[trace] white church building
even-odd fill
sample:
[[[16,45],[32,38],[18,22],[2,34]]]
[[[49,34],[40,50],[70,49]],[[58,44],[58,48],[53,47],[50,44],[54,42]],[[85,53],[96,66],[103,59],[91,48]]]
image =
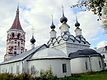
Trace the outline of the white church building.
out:
[[[52,19],[52,25],[50,26],[51,30],[50,33],[50,37],[49,41],[45,44],[38,46],[34,46],[34,45],[36,41],[34,37],[34,35],[32,35],[32,39],[30,41],[32,44],[32,49],[31,49],[27,51],[25,49],[25,33],[21,26],[19,18],[19,8],[17,8],[16,15],[15,19],[12,26],[11,27],[7,32],[7,41],[6,54],[4,57],[4,62],[0,63],[0,73],[14,73],[12,74],[28,73],[36,76],[40,76],[40,73],[42,70],[45,71],[49,70],[51,68],[52,71],[54,76],[60,77],[69,76],[72,74],[84,73],[91,72],[101,71],[105,69],[103,57],[99,53],[92,49],[90,49],[90,43],[86,40],[82,34],[82,29],[80,29],[80,24],[77,19],[75,25],[75,36],[71,34],[69,30],[70,28],[70,27],[67,23],[68,20],[67,19],[64,14],[64,11],[62,16],[60,19],[61,25],[59,28],[61,34],[57,37],[56,35],[55,26]]]
[[[104,47],[97,48],[96,51],[101,54],[104,60],[104,65],[106,70],[107,68],[107,46],[102,46]]]

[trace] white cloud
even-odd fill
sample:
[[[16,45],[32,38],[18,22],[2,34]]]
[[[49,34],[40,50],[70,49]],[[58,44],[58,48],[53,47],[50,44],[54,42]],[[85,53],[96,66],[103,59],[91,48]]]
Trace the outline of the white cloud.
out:
[[[81,22],[81,27],[83,31],[83,35],[90,41],[94,39],[92,38],[97,34],[103,30],[100,28],[102,24],[99,20],[98,22],[97,19],[98,17],[92,14],[94,13],[87,11],[86,12],[82,12],[78,13],[79,18],[78,16],[79,20],[80,24]]]
[[[101,41],[101,42],[97,44],[97,48],[98,48],[102,47],[107,46],[107,41]]]

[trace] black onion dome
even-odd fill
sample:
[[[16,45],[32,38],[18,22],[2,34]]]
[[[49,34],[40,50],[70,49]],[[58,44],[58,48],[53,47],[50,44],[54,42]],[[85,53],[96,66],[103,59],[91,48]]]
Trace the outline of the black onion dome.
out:
[[[33,38],[29,41],[33,44],[37,41],[34,39],[34,36],[31,37]]]
[[[69,20],[63,15],[60,19],[60,21],[61,23],[66,22]]]
[[[52,25],[50,27],[51,29],[55,29],[55,26],[52,21]]]
[[[80,23],[77,21],[76,20],[75,26],[78,27],[80,26]]]

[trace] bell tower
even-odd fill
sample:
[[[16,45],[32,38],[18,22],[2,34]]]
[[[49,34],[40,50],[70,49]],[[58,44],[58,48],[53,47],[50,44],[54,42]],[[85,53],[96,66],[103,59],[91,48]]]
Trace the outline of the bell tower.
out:
[[[7,60],[12,57],[20,54],[24,52],[25,50],[25,33],[21,26],[19,18],[19,7],[17,7],[16,16],[14,21],[11,27],[7,32],[7,41],[6,54],[4,57],[4,60]]]

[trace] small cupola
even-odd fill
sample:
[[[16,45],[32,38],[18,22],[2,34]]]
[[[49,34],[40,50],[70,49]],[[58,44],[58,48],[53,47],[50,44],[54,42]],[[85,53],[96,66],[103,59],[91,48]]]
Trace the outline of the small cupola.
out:
[[[64,7],[62,5],[62,17],[60,19],[61,24],[62,23],[60,27],[59,28],[61,32],[61,36],[65,35],[69,36],[70,34],[69,29],[70,27],[67,23],[68,19],[65,17],[64,12]]]
[[[80,24],[77,19],[77,18],[76,16],[76,21],[75,25],[76,29],[75,30],[76,36],[81,37],[82,35],[82,29],[79,28]]]
[[[35,44],[36,40],[35,41],[34,36],[31,37],[33,38],[29,41],[33,44]]]
[[[62,23],[65,23],[69,20],[64,16],[64,12],[63,15],[60,19],[61,24]]]
[[[80,24],[77,19],[76,17],[76,21],[75,26],[78,27],[80,26]]]
[[[51,39],[55,39],[56,37],[56,35],[55,26],[53,22],[53,15],[52,18],[52,23],[50,27],[51,29],[50,33],[50,37]]]
[[[62,5],[62,18],[61,16],[60,20],[61,23],[65,23],[69,20],[65,17],[64,12],[64,7]]]
[[[34,37],[34,28],[32,26],[32,37],[30,41],[32,46],[31,48],[33,48],[31,49],[35,48],[35,43],[36,41]]]
[[[53,31],[55,28],[55,26],[52,19],[52,23],[50,27]]]

